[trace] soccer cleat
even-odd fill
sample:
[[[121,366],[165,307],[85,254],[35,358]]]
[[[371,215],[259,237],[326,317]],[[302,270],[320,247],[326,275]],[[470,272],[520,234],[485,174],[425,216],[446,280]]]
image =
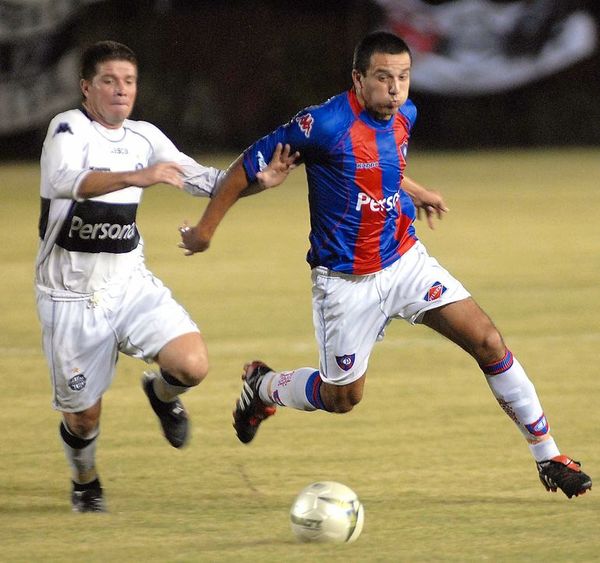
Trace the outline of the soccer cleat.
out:
[[[274,371],[261,361],[254,361],[244,365],[244,371],[242,375],[243,383],[242,393],[236,403],[236,407],[233,413],[234,422],[233,423],[238,439],[244,443],[248,443],[253,440],[262,421],[276,413],[276,407],[266,405],[260,400],[258,389],[261,381],[267,373]]]
[[[72,508],[73,512],[82,513],[102,513],[107,511],[103,496],[103,491],[100,485],[96,487],[84,490],[77,490],[73,489],[71,495]]]
[[[162,402],[156,395],[153,385],[154,380],[158,375],[153,372],[145,372],[142,378],[142,387],[149,400],[151,406],[155,413],[158,417],[165,437],[172,446],[176,448],[182,448],[186,443],[188,438],[189,428],[188,416],[180,399],[178,398],[171,402]]]
[[[581,495],[592,488],[592,479],[580,469],[581,464],[564,455],[559,455],[549,460],[536,463],[538,470],[540,480],[547,491],[555,492],[560,488],[568,498]]]

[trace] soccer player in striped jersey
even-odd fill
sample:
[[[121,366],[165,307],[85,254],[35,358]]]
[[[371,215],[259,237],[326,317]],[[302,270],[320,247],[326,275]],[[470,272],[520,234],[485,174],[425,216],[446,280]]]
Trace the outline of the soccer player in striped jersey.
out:
[[[560,489],[570,498],[584,493],[591,488],[591,478],[581,471],[579,463],[562,454],[555,443],[534,386],[493,323],[458,280],[432,258],[415,234],[414,221],[419,212],[424,212],[432,228],[434,218],[448,211],[441,195],[427,189],[404,174],[409,136],[418,111],[408,97],[412,59],[408,46],[401,38],[386,32],[375,32],[365,37],[355,49],[351,88],[319,105],[300,111],[292,120],[250,146],[230,170],[219,193],[211,200],[197,226],[183,230],[181,246],[190,254],[206,250],[217,227],[227,211],[250,182],[259,179],[274,151],[285,147],[286,154],[299,154],[305,165],[308,184],[311,227],[308,261],[312,271],[313,293],[313,318],[320,354],[320,366],[277,371],[258,360],[243,366],[243,389],[234,411],[234,425],[239,439],[245,443],[252,441],[262,420],[274,413],[277,405],[308,411],[319,409],[339,413],[349,412],[362,398],[369,357],[375,342],[383,336],[385,327],[393,318],[424,324],[457,344],[476,360],[499,404],[522,432],[537,466],[540,479],[548,491]]]

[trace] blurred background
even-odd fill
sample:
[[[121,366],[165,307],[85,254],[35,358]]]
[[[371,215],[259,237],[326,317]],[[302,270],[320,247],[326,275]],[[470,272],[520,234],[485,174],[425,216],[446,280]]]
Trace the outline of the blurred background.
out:
[[[420,110],[412,144],[426,149],[587,146],[600,146],[600,51],[598,47],[599,2],[562,0],[451,0],[447,1],[403,0],[194,0],[0,0],[0,159],[37,159],[49,119],[58,112],[79,105],[78,58],[84,46],[99,39],[111,39],[126,43],[138,54],[140,66],[139,94],[134,118],[153,121],[186,152],[238,151],[309,105],[317,104],[349,87],[353,47],[364,34],[379,27],[395,31],[405,38],[413,50],[414,62],[411,96]]]

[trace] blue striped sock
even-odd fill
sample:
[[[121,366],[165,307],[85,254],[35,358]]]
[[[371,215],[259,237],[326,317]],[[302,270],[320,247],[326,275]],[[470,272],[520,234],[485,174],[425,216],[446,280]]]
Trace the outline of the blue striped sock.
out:
[[[319,371],[314,371],[308,379],[305,387],[306,397],[311,404],[317,409],[327,411],[322,399],[320,389],[321,389],[322,381],[319,374]]]

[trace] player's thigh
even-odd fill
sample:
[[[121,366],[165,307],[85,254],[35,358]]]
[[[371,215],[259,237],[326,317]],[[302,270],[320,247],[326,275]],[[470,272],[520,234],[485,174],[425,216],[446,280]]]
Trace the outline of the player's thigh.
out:
[[[413,324],[422,322],[423,317],[427,311],[438,308],[447,304],[463,300],[471,296],[460,282],[439,264],[437,260],[429,255],[425,247],[419,241],[411,249],[396,262],[384,270],[383,282],[389,286],[388,296],[385,302],[385,310],[390,318],[401,318]]]
[[[505,346],[502,337],[490,318],[472,298],[467,298],[426,312],[421,322],[446,337],[469,353],[481,364],[491,363],[504,356]]]
[[[95,405],[109,387],[113,379],[118,350],[115,336],[101,308],[93,307],[85,300],[73,300],[57,301],[44,294],[40,294],[37,299],[38,313],[42,328],[43,349],[49,366],[53,395],[53,408],[65,412],[78,412],[83,411]]]
[[[370,355],[378,335],[387,320],[380,307],[380,296],[376,286],[375,276],[348,276],[332,273],[323,268],[315,268],[312,275],[313,283],[313,321],[320,354],[320,373],[324,381],[336,385],[347,385],[357,380],[366,372]]]
[[[126,294],[123,297],[115,321],[115,327],[118,336],[120,352],[150,362],[155,361],[163,348],[179,337],[191,333],[199,334],[199,329],[185,309],[174,299],[169,289],[156,277],[147,271],[131,278]],[[189,361],[189,354],[193,355],[200,361],[206,353],[201,337],[194,340],[197,345],[188,347],[188,356],[180,358],[181,362]]]

